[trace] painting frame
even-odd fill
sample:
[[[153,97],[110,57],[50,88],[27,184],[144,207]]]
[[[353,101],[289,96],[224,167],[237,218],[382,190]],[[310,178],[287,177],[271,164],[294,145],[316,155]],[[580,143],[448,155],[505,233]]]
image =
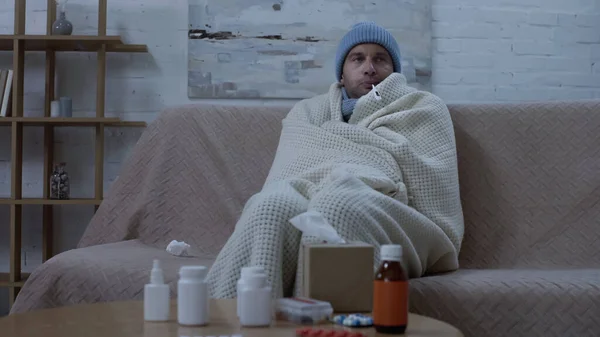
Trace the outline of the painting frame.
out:
[[[396,38],[400,46],[402,57],[402,71],[410,85],[422,90],[431,90],[432,61],[431,0],[418,1],[414,0],[374,0],[367,2],[356,0],[302,0],[285,2],[280,0],[188,0],[188,98],[195,99],[301,99],[324,93],[335,80],[335,54],[339,41],[352,25],[360,21],[374,21],[388,29]]]

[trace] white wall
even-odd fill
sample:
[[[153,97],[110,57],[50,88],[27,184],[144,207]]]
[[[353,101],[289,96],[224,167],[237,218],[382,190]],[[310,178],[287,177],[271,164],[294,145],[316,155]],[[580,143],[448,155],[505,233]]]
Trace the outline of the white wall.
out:
[[[436,53],[434,57],[433,72],[434,92],[449,101],[520,101],[562,99],[583,99],[600,98],[600,0],[434,0],[433,12]]]
[[[577,99],[600,98],[600,0],[433,0],[434,61],[433,66],[434,92],[449,102],[470,101],[524,101],[554,99]],[[148,44],[149,55],[137,54],[109,55],[107,81],[107,114],[119,116],[126,119],[151,121],[161,109],[167,106],[192,102],[186,97],[187,0],[171,0],[169,8],[163,0],[110,0],[108,6],[109,34],[122,34],[126,42]],[[56,148],[58,159],[68,162],[74,197],[90,197],[93,193],[93,155],[92,130],[60,127],[57,131]],[[75,115],[92,114],[95,104],[95,57],[91,54],[59,54],[57,80],[58,94],[73,96]],[[85,206],[56,207],[56,246],[61,251],[74,247],[92,214],[91,207]],[[41,196],[41,171],[43,138],[37,129],[27,129],[24,150],[24,192],[27,197]],[[105,176],[107,190],[118,173],[120,164],[140,134],[140,129],[111,129],[107,133]],[[43,54],[26,54],[26,110],[29,115],[41,114],[43,100]],[[27,270],[40,263],[41,207],[27,205],[24,217],[23,249],[27,255]],[[67,16],[75,25],[74,35],[93,33],[96,28],[97,6],[95,0],[69,0]],[[0,196],[10,194],[10,129],[0,126]],[[45,33],[45,0],[28,0],[27,34]],[[0,206],[0,270],[8,269],[8,206]],[[13,26],[13,0],[0,0],[0,34],[11,34]],[[0,67],[11,67],[11,53],[0,53]],[[227,101],[232,104],[273,104],[279,101]]]

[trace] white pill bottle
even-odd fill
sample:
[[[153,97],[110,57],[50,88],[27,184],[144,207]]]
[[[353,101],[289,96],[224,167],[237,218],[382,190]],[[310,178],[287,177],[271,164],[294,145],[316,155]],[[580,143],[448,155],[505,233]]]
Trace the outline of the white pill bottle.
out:
[[[265,274],[264,268],[260,266],[246,266],[241,269],[241,273],[240,278],[237,283],[237,317],[240,318],[241,302],[241,288],[245,285],[245,281],[249,278],[250,275],[259,274]]]
[[[241,325],[247,327],[265,327],[270,325],[272,320],[272,289],[267,283],[267,278],[265,274],[254,273],[254,274],[248,275],[245,281],[241,286],[239,299],[240,305],[240,317],[239,317]]]
[[[209,320],[209,302],[208,285],[206,281],[207,269],[205,266],[182,266],[179,271],[178,292],[177,296],[178,318],[178,323],[182,325],[195,326],[200,326],[207,325]]]

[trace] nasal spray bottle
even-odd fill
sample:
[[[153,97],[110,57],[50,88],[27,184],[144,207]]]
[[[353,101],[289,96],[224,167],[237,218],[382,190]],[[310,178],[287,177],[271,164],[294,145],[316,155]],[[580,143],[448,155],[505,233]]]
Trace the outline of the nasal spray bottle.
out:
[[[161,269],[159,260],[155,259],[153,262],[153,266],[150,277],[150,283],[146,284],[144,288],[144,321],[166,321],[169,319],[170,311],[170,289],[168,285],[164,283],[163,271]]]

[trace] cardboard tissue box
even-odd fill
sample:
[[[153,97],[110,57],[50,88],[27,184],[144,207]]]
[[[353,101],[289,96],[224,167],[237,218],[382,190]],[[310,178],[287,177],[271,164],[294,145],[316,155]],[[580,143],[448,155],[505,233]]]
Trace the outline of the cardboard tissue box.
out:
[[[327,242],[302,244],[300,251],[302,265],[300,270],[302,274],[298,281],[302,284],[297,285],[298,296],[329,302],[332,306],[335,312],[348,313],[371,312],[373,299],[374,261],[374,246],[361,242],[345,242],[318,212],[309,211],[290,220],[294,226],[301,230],[304,234],[314,236]]]

